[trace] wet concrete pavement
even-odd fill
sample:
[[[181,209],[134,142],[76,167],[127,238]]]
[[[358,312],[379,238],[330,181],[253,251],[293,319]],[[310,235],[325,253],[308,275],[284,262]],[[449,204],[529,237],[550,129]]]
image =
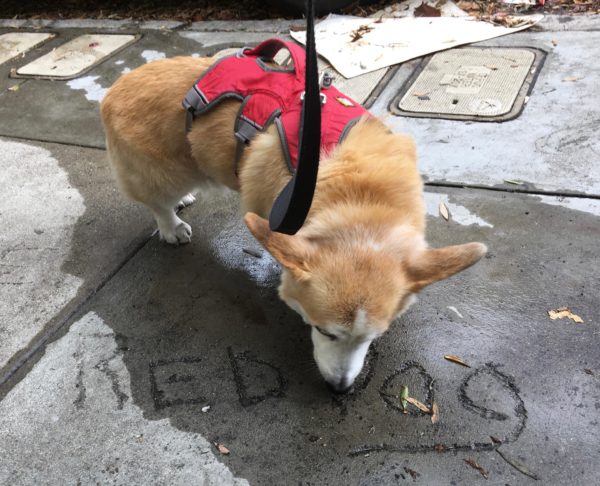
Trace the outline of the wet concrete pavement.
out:
[[[534,484],[528,472],[539,477],[538,484],[594,484],[598,475],[600,399],[600,332],[598,325],[600,202],[596,197],[599,177],[595,139],[574,137],[557,158],[535,148],[541,132],[558,133],[579,117],[594,130],[600,108],[590,102],[583,111],[567,95],[549,99],[534,90],[521,118],[501,125],[388,118],[393,126],[416,135],[425,177],[441,185],[488,185],[493,190],[427,186],[428,238],[433,247],[478,240],[489,245],[490,254],[473,268],[423,291],[419,300],[373,347],[352,395],[330,395],[313,364],[308,327],[277,298],[278,265],[254,242],[241,221],[235,194],[213,190],[183,212],[195,233],[191,244],[175,249],[150,236],[154,224],[147,213],[118,195],[101,150],[75,146],[103,147],[97,116],[98,98],[121,72],[153,58],[226,47],[232,39],[216,30],[211,48],[157,26],[137,43],[82,76],[96,77],[82,90],[67,83],[29,80],[16,93],[3,90],[0,99],[0,135],[2,172],[1,235],[2,276],[0,391],[0,484],[110,483],[133,484],[303,484]],[[574,65],[591,74],[597,22],[591,18],[581,31],[526,32],[513,42],[538,47],[552,37],[559,46],[570,44],[570,60],[550,52],[538,82],[540,89],[572,90],[561,84]],[[396,396],[403,384],[426,405],[439,404],[441,419],[435,426],[423,412],[401,413]],[[401,68],[373,106],[376,113],[384,114],[408,66]],[[245,37],[272,35],[263,24],[248,23],[245,28],[219,23],[222,32],[235,29],[243,45]],[[586,323],[549,319],[546,311],[569,305]],[[47,101],[46,113],[25,122],[17,114],[41,103],[36,93]],[[576,92],[592,98],[599,89],[589,80]],[[459,355],[472,367],[466,368],[442,359],[447,354]],[[451,210],[450,222],[437,215],[440,200]],[[505,188],[504,179],[525,179],[530,185]],[[486,470],[488,480],[464,461],[473,459]],[[232,453],[221,456],[213,443],[224,444]],[[72,24],[65,26],[65,39],[79,31]],[[428,141],[444,136],[444,151]],[[514,194],[502,189],[529,191],[541,194]],[[244,247],[259,251],[260,258],[244,252]],[[584,197],[563,197],[562,193],[582,193]]]

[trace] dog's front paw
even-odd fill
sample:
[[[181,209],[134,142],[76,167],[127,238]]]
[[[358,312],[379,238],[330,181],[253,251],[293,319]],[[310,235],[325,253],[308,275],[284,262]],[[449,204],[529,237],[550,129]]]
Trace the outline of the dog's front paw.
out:
[[[177,209],[181,209],[188,206],[192,204],[196,201],[196,198],[190,193],[186,195],[178,202],[177,207]]]
[[[192,231],[191,227],[183,221],[177,225],[174,232],[166,232],[160,231],[160,238],[170,244],[176,245],[189,243],[191,241]]]

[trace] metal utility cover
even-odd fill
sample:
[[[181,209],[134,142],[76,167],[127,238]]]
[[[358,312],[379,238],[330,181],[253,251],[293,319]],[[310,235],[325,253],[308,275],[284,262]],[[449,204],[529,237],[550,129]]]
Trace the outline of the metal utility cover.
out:
[[[407,116],[419,116],[458,119],[473,119],[481,121],[494,121],[510,119],[518,115],[535,72],[536,50],[521,48],[497,48],[468,48],[454,49],[435,54],[430,60],[404,94],[400,94],[394,103],[394,113]]]
[[[67,79],[75,77],[117,51],[136,40],[137,36],[131,35],[87,34],[78,37],[58,47],[47,54],[18,69],[17,76],[29,76],[56,79]]]
[[[0,35],[0,64],[1,64],[19,55],[24,53],[49,39],[53,38],[56,34],[48,33],[29,33],[15,32]]]
[[[384,68],[367,73],[363,75],[348,79],[342,75],[326,61],[318,57],[318,67],[319,73],[326,71],[334,76],[334,86],[342,92],[357,102],[368,107],[373,103],[375,97],[380,90],[378,89],[383,85],[382,80],[390,68]],[[275,56],[274,61],[283,66],[287,65],[292,60],[286,50],[280,50],[278,54]],[[219,58],[234,54],[240,50],[240,48],[228,48],[217,52],[214,56]]]

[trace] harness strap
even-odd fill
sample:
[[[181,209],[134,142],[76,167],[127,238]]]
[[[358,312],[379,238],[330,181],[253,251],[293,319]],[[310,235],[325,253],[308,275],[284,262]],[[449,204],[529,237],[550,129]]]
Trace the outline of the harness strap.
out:
[[[205,109],[208,104],[208,102],[206,98],[200,90],[194,85],[188,92],[185,97],[182,103],[184,108],[186,111],[186,132],[189,132],[191,130],[192,124],[196,114],[197,113]]]
[[[291,43],[287,43],[282,40],[277,38],[274,38],[264,41],[252,49],[245,51],[246,54],[273,59],[281,49],[285,49],[289,51],[292,59],[293,60],[294,72],[298,81],[304,82],[304,76],[306,63],[305,50],[298,45]]]

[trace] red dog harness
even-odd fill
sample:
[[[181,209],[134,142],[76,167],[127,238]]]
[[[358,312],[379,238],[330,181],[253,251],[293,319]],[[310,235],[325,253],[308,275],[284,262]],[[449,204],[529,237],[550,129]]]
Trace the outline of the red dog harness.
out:
[[[275,123],[290,171],[297,167],[301,110],[304,93],[305,51],[298,45],[278,39],[270,39],[253,48],[244,48],[234,55],[223,58],[211,66],[196,82],[184,99],[183,106],[187,112],[187,129],[190,130],[193,119],[211,109],[225,99],[232,98],[243,101],[234,126],[234,134],[238,141],[236,165],[245,147],[259,133],[267,129],[271,123]],[[321,88],[322,114],[321,149],[328,151],[341,142],[348,132],[361,116],[368,114],[367,110],[332,86],[326,85]],[[293,62],[293,68],[274,68],[268,64],[282,47],[290,52]]]

